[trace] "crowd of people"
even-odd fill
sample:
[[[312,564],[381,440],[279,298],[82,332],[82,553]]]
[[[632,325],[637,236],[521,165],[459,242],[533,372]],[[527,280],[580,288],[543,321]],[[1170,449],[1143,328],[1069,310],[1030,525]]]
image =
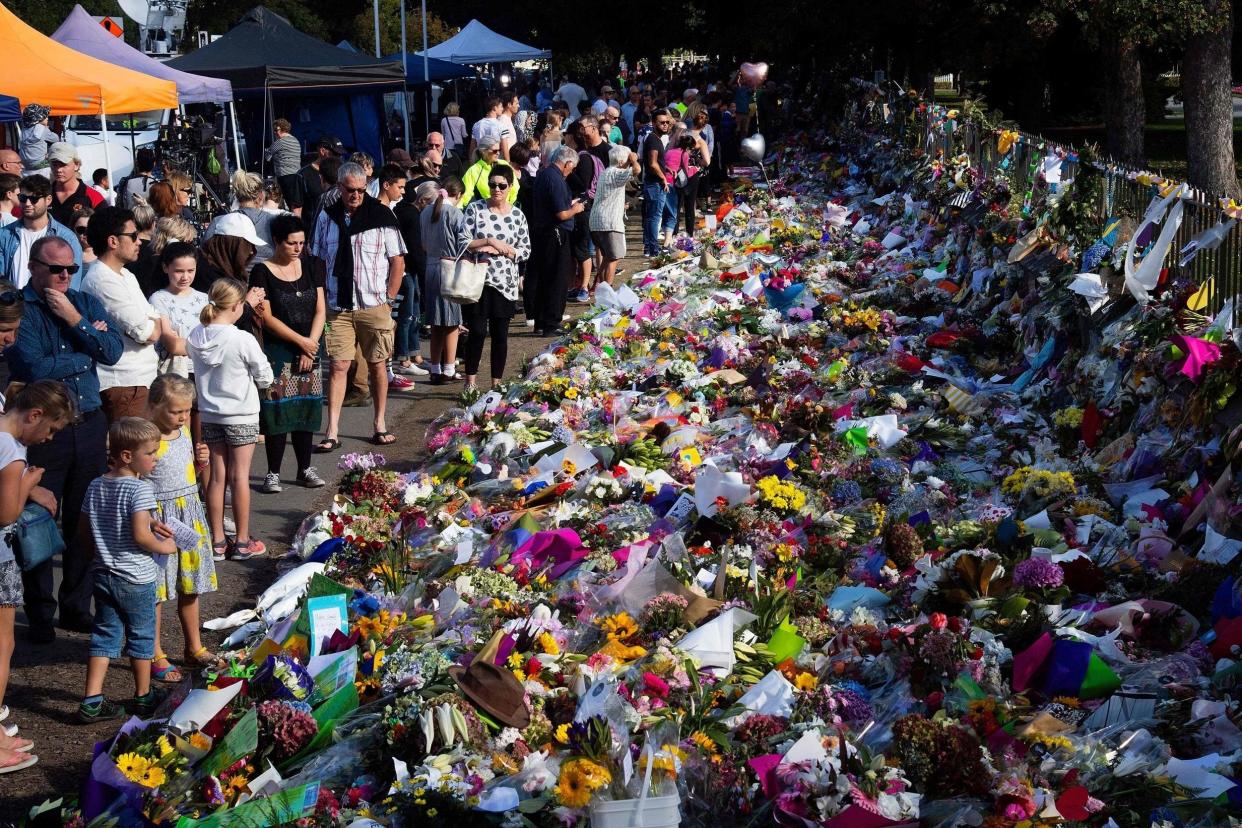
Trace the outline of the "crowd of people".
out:
[[[0,423],[0,667],[0,774],[37,762],[3,702],[14,647],[16,609],[24,606],[30,642],[47,645],[61,628],[92,635],[79,717],[85,723],[120,716],[123,708],[102,693],[109,660],[128,656],[134,679],[133,714],[150,714],[164,697],[155,683],[180,681],[182,673],[161,648],[159,605],[173,600],[186,644],[181,665],[194,668],[217,663],[199,637],[198,598],[217,589],[216,563],[263,555],[267,547],[250,529],[251,468],[256,446],[262,441],[267,465],[259,492],[280,492],[285,445],[292,444],[298,485],[325,486],[312,457],[340,450],[342,408],[371,405],[373,444],[389,446],[388,392],[413,390],[416,379],[475,390],[489,339],[491,386],[506,376],[511,322],[520,314],[537,338],[559,335],[569,302],[588,302],[596,285],[614,282],[626,253],[626,215],[632,200],[642,202],[644,254],[657,255],[679,229],[694,232],[697,206],[721,180],[755,107],[723,85],[671,95],[669,86],[637,82],[619,91],[606,81],[590,91],[567,79],[556,89],[507,90],[483,103],[481,118],[467,123],[457,103],[445,106],[440,130],[429,134],[415,155],[394,147],[381,164],[327,136],[305,157],[288,121],[277,119],[267,156],[275,179],[240,170],[232,177],[233,209],[203,226],[189,207],[195,184],[176,169],[160,170],[153,152],[138,150],[133,173],[113,186],[105,170],[86,185],[77,151],[48,128],[46,108],[28,107],[20,152],[0,150],[0,338],[9,378]],[[465,260],[485,266],[485,284],[477,302],[463,304],[443,295],[443,279]],[[53,561],[42,549],[60,554],[61,583],[53,589]]]

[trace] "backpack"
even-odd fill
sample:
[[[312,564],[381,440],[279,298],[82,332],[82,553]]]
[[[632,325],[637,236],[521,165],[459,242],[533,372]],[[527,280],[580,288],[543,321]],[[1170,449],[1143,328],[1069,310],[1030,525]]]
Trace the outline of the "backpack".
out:
[[[581,151],[579,154],[579,163],[582,163],[584,156],[593,163],[593,171],[590,185],[587,189],[586,194],[587,198],[593,200],[596,194],[599,178],[604,168],[603,164],[598,157],[589,152]]]

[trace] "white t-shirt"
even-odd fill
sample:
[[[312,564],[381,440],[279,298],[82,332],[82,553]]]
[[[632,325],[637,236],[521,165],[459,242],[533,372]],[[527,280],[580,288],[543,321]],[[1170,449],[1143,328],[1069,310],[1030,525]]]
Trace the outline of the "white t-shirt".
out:
[[[580,85],[573,82],[562,84],[556,92],[556,97],[568,104],[569,108],[570,118],[575,120],[578,116],[578,105],[588,97],[585,89]]]
[[[512,117],[506,113],[502,113],[496,120],[499,122],[501,129],[500,136],[502,147],[507,143],[511,146],[516,142],[516,131],[513,122]]]
[[[10,464],[16,461],[26,462],[27,449],[10,434],[6,432],[0,431],[0,469],[6,468]],[[15,561],[14,553],[8,541],[8,532],[0,530],[0,563]]]
[[[7,226],[12,223],[19,220],[19,219],[10,212],[6,211],[0,211],[0,228]]]
[[[498,118],[483,118],[476,122],[472,129],[472,136],[476,144],[482,144],[485,137],[490,137],[499,142],[501,139],[503,131],[503,126]]]
[[[31,250],[34,243],[47,234],[50,223],[40,230],[32,231],[23,227],[18,230],[19,246],[13,257],[9,278],[20,291],[30,279],[29,264]]]

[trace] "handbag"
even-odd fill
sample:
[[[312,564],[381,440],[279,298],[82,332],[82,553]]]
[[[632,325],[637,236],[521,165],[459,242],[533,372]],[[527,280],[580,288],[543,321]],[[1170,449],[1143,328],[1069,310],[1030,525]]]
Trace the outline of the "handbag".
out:
[[[488,263],[486,256],[468,256],[468,248],[453,259],[444,258],[440,260],[441,296],[447,300],[461,304],[472,304],[478,302],[485,286]]]
[[[51,512],[38,503],[28,502],[16,522],[7,528],[7,537],[21,571],[29,571],[65,550],[66,546],[63,538]]]

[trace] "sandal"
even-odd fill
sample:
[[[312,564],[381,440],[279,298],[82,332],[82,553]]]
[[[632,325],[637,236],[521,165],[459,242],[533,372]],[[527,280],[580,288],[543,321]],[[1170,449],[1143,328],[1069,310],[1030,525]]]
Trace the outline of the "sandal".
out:
[[[395,443],[397,440],[396,436],[387,431],[376,431],[370,440],[374,445],[381,446],[386,446]]]
[[[197,650],[186,655],[184,660],[189,664],[203,668],[220,668],[226,664],[220,657],[203,646]]]
[[[235,560],[245,560],[264,555],[267,551],[265,546],[261,541],[251,538],[243,542],[239,540],[232,545],[228,554],[230,559]]]
[[[227,537],[219,541],[212,542],[212,556],[214,561],[222,561],[226,559],[228,550],[231,544]]]
[[[177,666],[171,663],[166,654],[158,651],[152,661],[151,668],[151,676],[154,680],[165,683],[176,684],[181,682],[184,677]],[[155,665],[161,661],[165,662],[165,666],[161,668]]]
[[[326,438],[314,446],[314,453],[328,453],[333,452],[340,448],[341,444],[340,440],[335,438]]]
[[[18,753],[31,753],[35,742],[29,740],[10,737],[4,737],[0,739],[0,750],[6,750]]]
[[[8,773],[22,770],[32,766],[38,762],[38,757],[29,753],[22,753],[0,749],[0,774]]]

